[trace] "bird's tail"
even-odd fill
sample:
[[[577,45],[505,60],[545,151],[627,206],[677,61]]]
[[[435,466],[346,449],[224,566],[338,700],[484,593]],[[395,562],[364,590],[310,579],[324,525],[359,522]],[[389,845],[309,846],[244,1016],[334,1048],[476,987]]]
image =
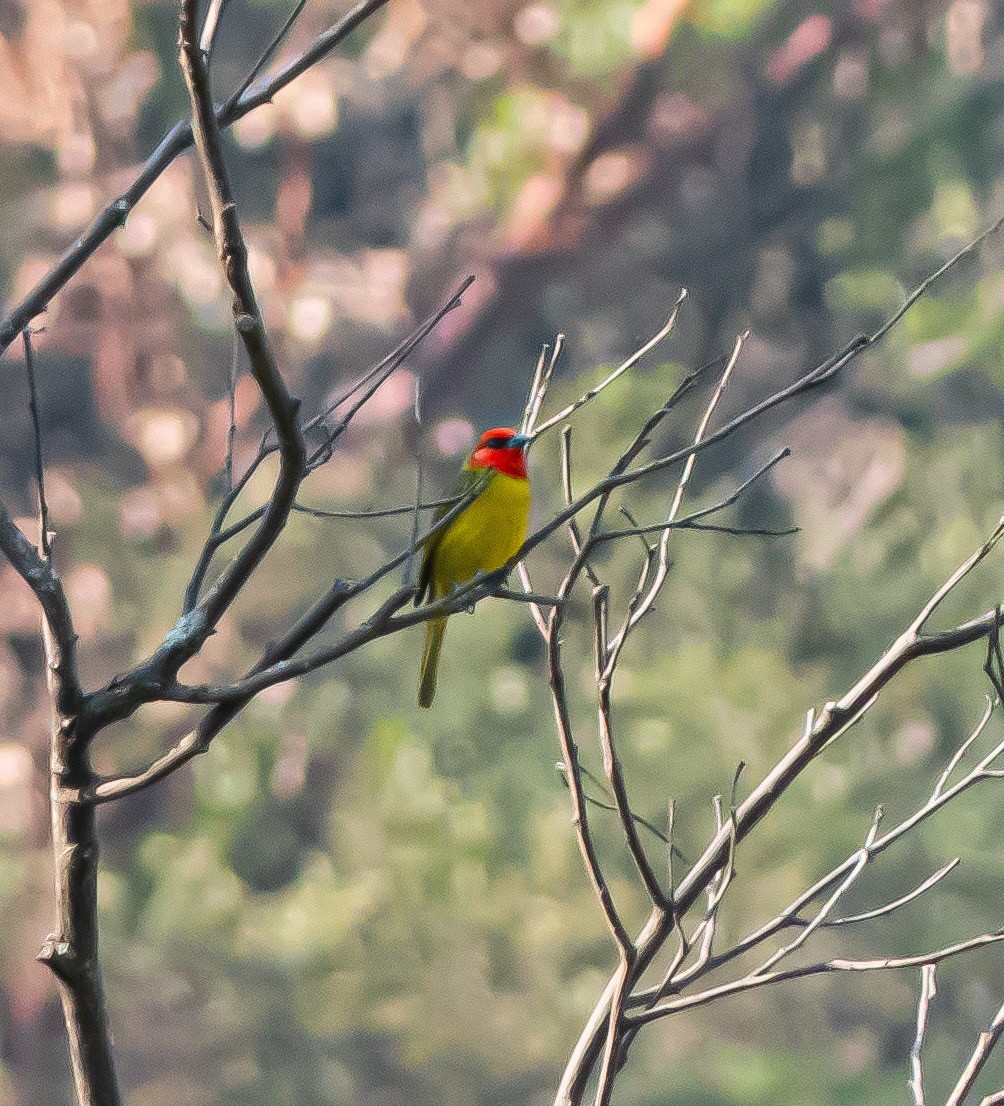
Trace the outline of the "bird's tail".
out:
[[[419,694],[419,705],[424,708],[431,707],[436,689],[437,671],[440,653],[446,627],[446,618],[431,619],[427,624],[425,644],[422,660]]]

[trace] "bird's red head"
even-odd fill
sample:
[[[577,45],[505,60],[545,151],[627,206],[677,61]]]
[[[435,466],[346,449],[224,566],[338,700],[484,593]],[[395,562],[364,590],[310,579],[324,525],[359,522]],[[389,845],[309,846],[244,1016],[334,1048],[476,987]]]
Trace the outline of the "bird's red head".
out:
[[[496,427],[485,432],[481,437],[468,462],[470,468],[475,469],[491,468],[509,476],[520,479],[527,479],[524,448],[528,443],[528,438],[517,433],[512,427]]]

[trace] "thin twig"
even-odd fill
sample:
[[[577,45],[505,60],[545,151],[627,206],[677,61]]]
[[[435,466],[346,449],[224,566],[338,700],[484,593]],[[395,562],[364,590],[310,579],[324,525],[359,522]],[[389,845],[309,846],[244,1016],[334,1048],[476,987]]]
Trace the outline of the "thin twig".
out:
[[[237,430],[236,423],[236,387],[238,368],[239,344],[236,328],[232,336],[232,352],[228,382],[228,414],[229,418],[225,462],[225,474],[227,493],[233,493],[233,473],[234,451]]]
[[[648,352],[663,341],[671,332],[675,326],[680,308],[687,295],[687,290],[683,288],[664,326],[650,339],[603,379],[600,383],[591,388],[577,399],[533,430],[532,435],[535,439],[554,426],[565,421],[569,417],[595,398],[641,360]]]
[[[413,410],[416,432],[415,459],[416,468],[415,485],[415,497],[412,510],[412,524],[410,544],[413,553],[405,563],[402,582],[406,585],[411,581],[414,556],[418,549],[418,542],[420,531],[424,473],[424,465],[422,440],[421,378],[416,376],[414,383]]]
[[[199,43],[199,47],[207,58],[211,55],[223,12],[230,0],[210,0],[204,21]]]
[[[820,879],[783,909],[777,916],[737,942],[731,949],[716,955],[708,965],[709,970],[714,970],[759,946],[766,940],[789,927],[809,925],[801,918],[801,912],[813,901],[847,876],[860,863],[860,849]],[[947,790],[936,787],[929,799],[916,811],[870,844],[871,858],[879,856],[913,829],[977,783],[1000,777],[1004,774],[989,767],[1004,755],[1004,739],[983,757],[968,774]],[[916,898],[955,867],[954,861],[909,894],[870,913],[881,916]],[[977,737],[985,730],[990,718],[991,703],[979,721],[973,735]],[[802,740],[814,733],[815,712],[809,711]],[[833,926],[854,923],[858,916],[850,916],[845,919],[834,919],[826,924]],[[637,1002],[646,1003],[652,999],[650,993],[637,996]]]
[[[562,351],[566,335],[559,333],[555,337],[554,344],[548,359],[548,348],[546,344],[542,347],[520,425],[520,433],[532,437],[536,437],[536,422],[550,385],[556,365]]]
[[[663,586],[669,571],[669,544],[672,525],[676,520],[686,488],[696,463],[696,452],[691,452],[687,457],[673,500],[662,529],[654,572],[644,592],[629,612],[624,624],[611,643],[612,660],[616,656],[629,634],[651,608]],[[730,379],[747,337],[745,333],[738,337],[694,436],[694,448],[699,447],[706,434],[708,425]],[[736,493],[737,497],[745,489],[741,487]]]
[[[843,927],[888,916],[900,908],[916,900],[939,883],[961,863],[961,858],[956,857],[926,878],[911,891],[879,907],[867,911],[826,920],[823,925],[828,928]]]
[[[608,652],[606,640],[608,590],[604,585],[595,588],[593,593],[594,631],[599,735],[603,758],[604,772],[611,789],[624,836],[633,861],[653,906],[664,908],[668,905],[666,896],[647,856],[637,831],[620,762],[616,752],[613,734],[612,708],[610,698],[612,674],[605,672]]]
[[[749,975],[758,976],[770,972],[779,962],[804,945],[818,928],[822,926],[832,912],[843,895],[856,881],[871,858],[882,813],[881,805],[877,809],[862,848],[855,854],[853,862],[847,874],[821,906],[812,921],[806,925],[792,942],[778,949],[759,966],[752,971]]]
[[[43,560],[48,562],[51,558],[51,552],[48,527],[48,511],[46,499],[42,450],[42,439],[31,333],[31,329],[27,326],[22,333],[24,347],[26,372],[29,394],[29,409],[33,431],[34,457],[38,502],[38,523],[39,527],[38,550]]]
[[[545,642],[547,650],[548,676],[551,689],[558,735],[572,807],[572,819],[575,826],[577,843],[594,890],[612,934],[623,958],[633,957],[633,945],[615,905],[596,853],[590,830],[583,792],[578,756],[566,695],[564,674],[562,669],[560,635],[569,585],[567,576],[558,592],[561,602],[551,609],[547,617]]]
[[[572,482],[571,444],[572,440],[572,428],[569,424],[562,428],[561,445],[561,463],[563,496],[566,507],[574,501]],[[577,520],[573,517],[568,520],[568,532],[574,555],[579,556],[582,550],[583,542]],[[584,569],[591,584],[595,587],[600,587],[600,581],[587,559],[584,563]]]
[[[928,964],[936,964],[978,948],[1004,941],[1004,933],[996,932],[981,935],[938,950],[914,956],[857,960],[839,958],[755,976],[751,975],[694,994],[671,999],[651,1009],[625,1014],[625,1018],[631,1026],[645,1024],[666,1016],[705,1005],[730,995],[751,991],[766,986],[825,973],[882,971],[918,967]],[[958,1106],[958,1102],[950,1099],[946,1106]]]
[[[244,79],[228,100],[224,112],[232,112],[250,87],[268,64],[288,34],[306,6],[307,0],[298,0],[294,7],[280,29]]]
[[[460,305],[462,295],[475,279],[469,275],[446,303],[418,327],[400,344],[337,399],[303,425],[304,434],[321,426],[325,427],[323,443],[306,459],[302,480],[332,456],[333,444],[349,425],[353,418],[379,387],[448,313]],[[216,553],[222,545],[262,518],[267,508],[259,507],[228,527],[224,526],[230,511],[254,474],[267,457],[278,450],[278,445],[269,441],[271,427],[262,437],[257,454],[234,488],[226,494],[218,509],[186,589],[182,610],[183,615],[190,613],[196,606],[203,583]],[[366,512],[322,512],[315,508],[301,508],[294,503],[293,509],[328,518],[382,517],[399,513],[412,513],[413,506]],[[365,395],[332,426],[328,426],[326,420],[337,408],[365,388]],[[431,506],[440,506],[445,501],[437,501]]]
[[[635,941],[638,974],[645,971],[686,913],[714,878],[729,854],[762,819],[806,767],[869,708],[881,691],[906,664],[920,657],[985,639],[997,625],[996,608],[949,631],[927,635],[905,632],[844,696],[826,704],[820,712],[809,712],[804,734],[739,806],[728,832],[719,831],[674,890],[674,909],[664,917],[653,912]],[[580,1102],[589,1074],[599,1058],[616,980],[612,977],[590,1016],[569,1059],[555,1101],[557,1106],[575,1106]],[[1002,741],[963,779],[930,800],[922,809],[885,837],[900,835],[979,780],[1004,777],[1004,772],[989,767],[1004,751]],[[742,987],[734,983],[717,993],[705,992],[699,1003]],[[784,972],[761,975],[755,980],[793,978]],[[766,926],[772,933],[785,924],[782,918]],[[847,872],[842,865],[823,886]],[[870,849],[874,856],[883,842],[879,838]],[[651,996],[637,995],[637,1002],[651,1001]],[[936,957],[927,956],[916,961],[917,966]]]

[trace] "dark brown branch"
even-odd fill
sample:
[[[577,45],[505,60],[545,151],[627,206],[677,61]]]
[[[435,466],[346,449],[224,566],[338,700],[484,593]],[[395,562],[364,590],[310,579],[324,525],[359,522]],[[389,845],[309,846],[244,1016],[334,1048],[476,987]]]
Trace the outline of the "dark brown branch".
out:
[[[197,0],[182,0],[178,55],[191,102],[193,134],[203,167],[211,205],[214,235],[223,272],[233,297],[234,323],[249,357],[250,370],[262,394],[278,438],[280,465],[273,493],[258,527],[194,610],[182,619],[151,661],[154,670],[171,678],[185,661],[195,654],[281,534],[302,480],[306,448],[297,417],[299,403],[288,392],[271,348],[249,275],[247,249],[240,226],[223,153],[220,127],[214,110],[206,62],[197,42]]]
[[[48,528],[48,512],[45,492],[44,469],[42,450],[42,440],[33,351],[30,328],[25,328],[22,335],[23,339],[27,380],[29,392],[29,409],[33,431],[34,456],[38,501],[39,534],[38,549],[43,559],[49,561],[51,557]]]
[[[196,729],[186,733],[178,743],[145,769],[135,774],[99,780],[85,793],[77,796],[81,801],[103,803],[139,791],[164,778],[196,756],[206,751],[214,737],[253,697],[253,693],[226,701],[210,700],[214,705]],[[343,581],[336,581],[324,596],[289,629],[279,641],[269,647],[256,665],[246,674],[245,679],[288,665],[291,658],[320,632],[338,610],[405,562],[411,551],[410,547],[376,570],[368,577],[351,585]],[[100,693],[96,693],[93,713],[110,718],[125,717],[140,704],[133,699],[123,695],[119,686],[110,686]],[[414,588],[401,588],[384,605],[384,617],[375,614],[366,625],[378,636],[390,616],[414,596]],[[481,490],[476,486],[469,495],[456,501],[452,508],[419,540],[419,546],[451,524]],[[415,621],[437,615],[437,605],[430,605],[415,613]],[[164,698],[171,698],[171,691],[157,692]],[[485,581],[480,586],[490,588],[490,581]]]
[[[40,605],[46,622],[66,653],[73,653],[76,638],[69,607],[60,579],[48,560],[44,558],[12,520],[7,510],[0,505],[0,550],[6,557],[18,574],[31,589]]]
[[[393,350],[323,411],[306,422],[303,428],[304,434],[320,427],[324,427],[324,440],[305,461],[301,481],[331,458],[334,443],[347,428],[360,409],[446,315],[461,305],[463,295],[476,278],[468,276],[441,308],[423,322]],[[266,508],[261,506],[224,529],[226,519],[254,472],[279,447],[269,441],[270,430],[263,436],[256,456],[235,487],[225,495],[218,509],[185,592],[182,614],[187,614],[195,608],[203,584],[213,559],[220,547],[263,517]],[[332,426],[327,424],[327,418],[344,403],[364,389],[364,395]],[[316,514],[320,517],[359,517],[353,514],[332,512],[326,515],[313,509],[300,507],[294,502],[293,509]],[[385,513],[398,513],[395,509]]]
[[[88,750],[93,733],[82,722],[81,711],[84,701],[77,670],[76,647],[77,637],[62,584],[50,561],[43,557],[0,506],[0,549],[32,590],[42,608],[47,687],[52,707],[50,737],[50,805],[55,879],[56,923],[38,955],[56,978],[67,1028],[72,1070],[79,1106],[117,1106],[120,1102],[98,955],[97,893],[98,842],[93,808],[72,798],[91,787],[94,779]]]

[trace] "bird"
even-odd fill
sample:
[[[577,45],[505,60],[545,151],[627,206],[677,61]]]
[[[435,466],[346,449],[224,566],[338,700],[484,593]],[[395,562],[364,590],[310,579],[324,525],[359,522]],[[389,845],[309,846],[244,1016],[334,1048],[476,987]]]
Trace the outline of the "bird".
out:
[[[481,574],[489,574],[502,568],[525,542],[528,530],[531,494],[524,450],[532,439],[510,427],[495,427],[484,432],[464,465],[456,495],[462,498],[480,487],[476,498],[428,542],[423,556],[415,603],[435,602]],[[447,620],[445,616],[428,620],[420,675],[419,703],[422,708],[431,707],[436,690],[437,670]],[[435,518],[441,520],[454,504],[438,508]]]

